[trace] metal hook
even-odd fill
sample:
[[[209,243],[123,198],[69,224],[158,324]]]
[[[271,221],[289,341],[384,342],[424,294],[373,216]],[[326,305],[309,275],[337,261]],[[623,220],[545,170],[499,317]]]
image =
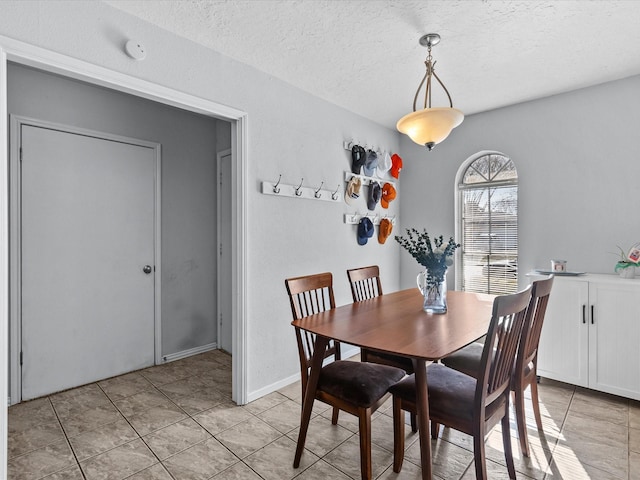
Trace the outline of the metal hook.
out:
[[[338,200],[338,192],[340,188],[340,184],[339,183],[335,192],[332,192],[331,197],[334,201]]]
[[[318,199],[321,198],[322,194],[320,192],[322,187],[324,183],[323,181],[322,181],[319,187],[314,193],[314,197]]]
[[[278,194],[280,193],[280,189],[279,186],[281,179],[282,175],[280,174],[277,182],[273,187],[273,193]]]
[[[301,182],[298,187],[295,188],[295,195],[297,196],[301,196],[302,194],[301,188],[304,180],[302,177]]]

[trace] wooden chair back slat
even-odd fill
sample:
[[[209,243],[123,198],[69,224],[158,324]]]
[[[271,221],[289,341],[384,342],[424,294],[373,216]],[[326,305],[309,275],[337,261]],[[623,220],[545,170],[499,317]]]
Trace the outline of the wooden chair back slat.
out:
[[[531,287],[515,294],[499,296],[494,301],[492,317],[483,351],[477,385],[476,396],[480,396],[480,405],[488,405],[509,390],[516,354],[527,316],[527,308],[529,304]]]
[[[536,359],[541,332],[550,294],[553,284],[553,276],[546,279],[533,282],[532,289],[532,296],[528,313],[529,317],[528,322],[528,328],[523,335],[522,349],[522,353],[518,358],[520,369],[532,362]]]
[[[378,266],[370,266],[347,270],[347,273],[352,293],[353,301],[356,302],[376,297],[383,294],[382,289]]]
[[[333,289],[332,274],[328,272],[319,274],[286,279],[285,284],[289,296],[293,319],[296,320],[334,308],[335,302]],[[295,332],[297,341],[301,373],[302,390],[305,391],[314,351],[315,335],[296,327]],[[337,360],[341,359],[340,347],[339,342],[329,341],[324,358],[332,356]]]

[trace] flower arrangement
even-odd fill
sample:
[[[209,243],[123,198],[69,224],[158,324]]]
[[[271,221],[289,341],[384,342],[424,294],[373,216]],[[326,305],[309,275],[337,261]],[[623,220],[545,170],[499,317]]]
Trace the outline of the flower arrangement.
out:
[[[640,267],[640,243],[635,245],[626,253],[622,248],[618,246],[620,253],[620,258],[616,264],[614,270],[615,272],[619,272],[620,270],[624,270],[630,267]]]
[[[417,260],[419,264],[425,267],[428,271],[427,283],[434,284],[443,282],[447,267],[453,264],[452,257],[456,248],[460,247],[451,236],[445,245],[443,235],[433,238],[433,243],[425,228],[421,233],[416,228],[406,229],[407,236],[394,236],[395,240],[411,255]]]

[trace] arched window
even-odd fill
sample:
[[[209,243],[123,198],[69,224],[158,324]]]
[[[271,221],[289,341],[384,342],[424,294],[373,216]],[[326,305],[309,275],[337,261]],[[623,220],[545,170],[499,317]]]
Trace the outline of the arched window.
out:
[[[459,169],[456,182],[457,207],[456,212],[457,220],[456,224],[457,236],[461,244],[456,257],[456,287],[463,290],[482,293],[503,294],[516,292],[518,287],[517,276],[518,252],[518,180],[516,168],[512,160],[503,154],[495,152],[484,152],[467,160]]]

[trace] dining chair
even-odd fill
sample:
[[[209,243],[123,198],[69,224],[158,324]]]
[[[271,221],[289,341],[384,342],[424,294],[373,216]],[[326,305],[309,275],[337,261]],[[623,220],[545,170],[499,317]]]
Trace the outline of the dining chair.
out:
[[[526,320],[531,286],[518,293],[496,297],[493,304],[492,316],[483,349],[477,379],[439,363],[430,364],[427,368],[428,397],[432,439],[437,439],[440,424],[447,426],[473,436],[476,479],[486,480],[485,437],[493,426],[501,421],[505,458],[510,479],[516,478],[511,448],[509,416],[509,397],[511,377],[519,342]],[[403,409],[416,414],[416,394],[415,375],[411,375],[396,384],[389,389],[393,396],[394,452],[394,472],[399,473],[404,459],[404,420]]]
[[[383,294],[382,289],[378,266],[370,266],[347,270],[347,274],[352,292],[353,303],[373,298]],[[410,374],[413,373],[413,363],[409,358],[396,355],[373,351],[362,347],[361,352],[361,360],[364,362],[376,363],[401,368]]]
[[[383,294],[379,271],[379,267],[375,265],[373,266],[363,267],[347,270],[347,274],[351,289],[353,301],[353,303],[373,298]],[[374,351],[365,348],[361,348],[361,361],[397,367],[402,369],[409,374],[414,372],[413,361],[409,358],[397,355]],[[410,417],[412,432],[417,432],[417,423],[415,414],[411,414]]]
[[[521,448],[524,456],[529,457],[530,453],[524,404],[525,392],[527,387],[531,386],[531,398],[536,424],[539,431],[543,431],[539,405],[537,382],[537,373],[538,349],[542,327],[553,282],[553,275],[543,280],[533,281],[531,291],[531,297],[527,313],[527,319],[518,349],[515,366],[513,371],[511,385],[512,394],[515,407],[517,428]],[[441,360],[448,367],[455,369],[473,377],[477,377],[479,371],[483,344],[474,343]]]
[[[340,343],[330,342],[324,353],[324,359],[334,356],[334,361],[324,364],[320,372],[315,398],[333,407],[332,424],[337,424],[339,409],[359,418],[360,454],[362,479],[368,480],[372,477],[371,452],[371,416],[388,397],[387,389],[407,374],[401,369],[386,365],[340,360]],[[294,320],[298,320],[313,314],[335,308],[332,273],[321,273],[313,275],[286,279],[285,283],[290,300]],[[296,326],[295,328],[300,363],[302,389],[304,400],[309,379],[316,336]],[[305,441],[309,420],[302,418],[294,468],[299,467],[301,448]]]

